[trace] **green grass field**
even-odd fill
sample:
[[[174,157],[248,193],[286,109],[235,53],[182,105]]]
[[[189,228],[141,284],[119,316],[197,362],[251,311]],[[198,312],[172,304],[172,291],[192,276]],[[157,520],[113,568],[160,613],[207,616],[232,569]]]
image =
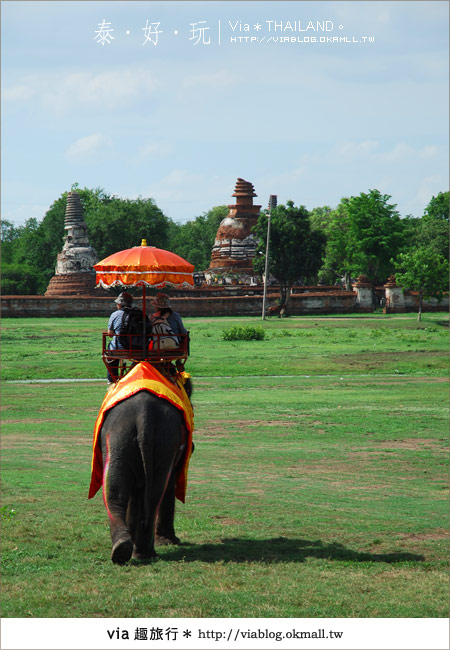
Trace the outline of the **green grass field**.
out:
[[[196,450],[191,462],[186,505],[177,505],[176,529],[184,544],[159,549],[160,561],[145,565],[131,562],[123,568],[110,563],[110,538],[101,494],[87,501],[93,425],[105,391],[105,382],[15,383],[6,380],[104,377],[104,368],[99,356],[103,319],[9,319],[3,321],[2,459],[3,617],[448,617],[448,314],[426,314],[420,324],[413,314],[394,317],[321,318],[300,317],[262,322],[258,319],[185,319],[193,337],[189,365],[195,384]],[[236,324],[262,325],[267,331],[264,341],[222,341],[222,330]]]

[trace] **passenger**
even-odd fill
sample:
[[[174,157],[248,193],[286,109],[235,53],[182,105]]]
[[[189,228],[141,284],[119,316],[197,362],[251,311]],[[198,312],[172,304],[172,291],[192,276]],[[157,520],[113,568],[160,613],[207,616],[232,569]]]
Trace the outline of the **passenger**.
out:
[[[118,334],[120,334],[124,313],[123,308],[125,307],[132,308],[133,296],[127,292],[123,292],[115,299],[116,307],[116,311],[112,313],[109,319],[107,333],[112,339],[108,346],[108,350],[115,350],[124,349],[124,346],[120,343]],[[112,373],[108,370],[107,373],[107,379],[109,385],[115,382],[117,378],[117,371],[119,364],[119,359],[108,360],[108,364],[111,369]]]
[[[159,343],[156,336],[153,342],[153,349],[174,349],[180,346],[181,341],[179,337],[172,335],[187,335],[187,331],[184,326],[181,317],[177,312],[173,311],[170,305],[170,299],[168,295],[163,293],[158,293],[156,298],[150,302],[155,307],[155,311],[151,316],[152,332],[156,334],[167,334],[167,336],[159,336]]]

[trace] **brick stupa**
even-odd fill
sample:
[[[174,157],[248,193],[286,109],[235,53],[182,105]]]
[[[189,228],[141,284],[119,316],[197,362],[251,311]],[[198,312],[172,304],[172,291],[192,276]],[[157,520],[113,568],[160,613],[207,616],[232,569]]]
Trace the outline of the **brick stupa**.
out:
[[[230,212],[220,224],[212,250],[211,261],[209,267],[205,272],[205,277],[208,282],[217,282],[228,283],[237,282],[245,284],[253,284],[257,282],[252,264],[255,253],[257,242],[255,236],[252,232],[253,227],[257,222],[261,206],[253,204],[253,197],[257,196],[251,183],[238,177],[233,197],[236,197],[236,204],[228,206]]]
[[[87,228],[83,215],[83,209],[79,194],[71,190],[67,197],[64,228],[67,231],[63,248],[57,257],[57,262],[54,276],[49,283],[45,296],[50,297],[77,295],[94,295],[96,275],[93,266],[98,260],[96,252],[90,245],[88,237]]]

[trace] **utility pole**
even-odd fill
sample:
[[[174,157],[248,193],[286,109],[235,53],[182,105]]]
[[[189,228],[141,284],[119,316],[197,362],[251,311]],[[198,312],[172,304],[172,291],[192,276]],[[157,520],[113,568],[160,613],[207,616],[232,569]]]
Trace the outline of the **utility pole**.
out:
[[[269,259],[270,232],[271,219],[271,215],[272,209],[276,208],[277,204],[277,195],[270,195],[268,207],[268,224],[267,228],[266,249],[265,265],[264,280],[263,299],[262,314],[262,320],[265,320],[266,316],[266,308],[267,286],[269,267],[268,261]]]

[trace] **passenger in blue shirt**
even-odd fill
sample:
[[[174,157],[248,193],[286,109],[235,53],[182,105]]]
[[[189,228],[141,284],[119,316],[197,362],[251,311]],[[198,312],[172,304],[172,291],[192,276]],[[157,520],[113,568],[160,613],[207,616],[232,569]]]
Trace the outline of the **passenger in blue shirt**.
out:
[[[111,314],[108,323],[107,334],[112,338],[108,346],[108,349],[113,350],[124,349],[119,340],[118,334],[120,334],[121,327],[124,314],[123,307],[132,307],[133,297],[129,292],[123,292],[115,299],[116,307],[116,311]],[[119,359],[112,359],[108,362],[111,369],[117,377],[117,369],[119,365]],[[108,385],[114,383],[114,378],[108,369],[107,376]]]

